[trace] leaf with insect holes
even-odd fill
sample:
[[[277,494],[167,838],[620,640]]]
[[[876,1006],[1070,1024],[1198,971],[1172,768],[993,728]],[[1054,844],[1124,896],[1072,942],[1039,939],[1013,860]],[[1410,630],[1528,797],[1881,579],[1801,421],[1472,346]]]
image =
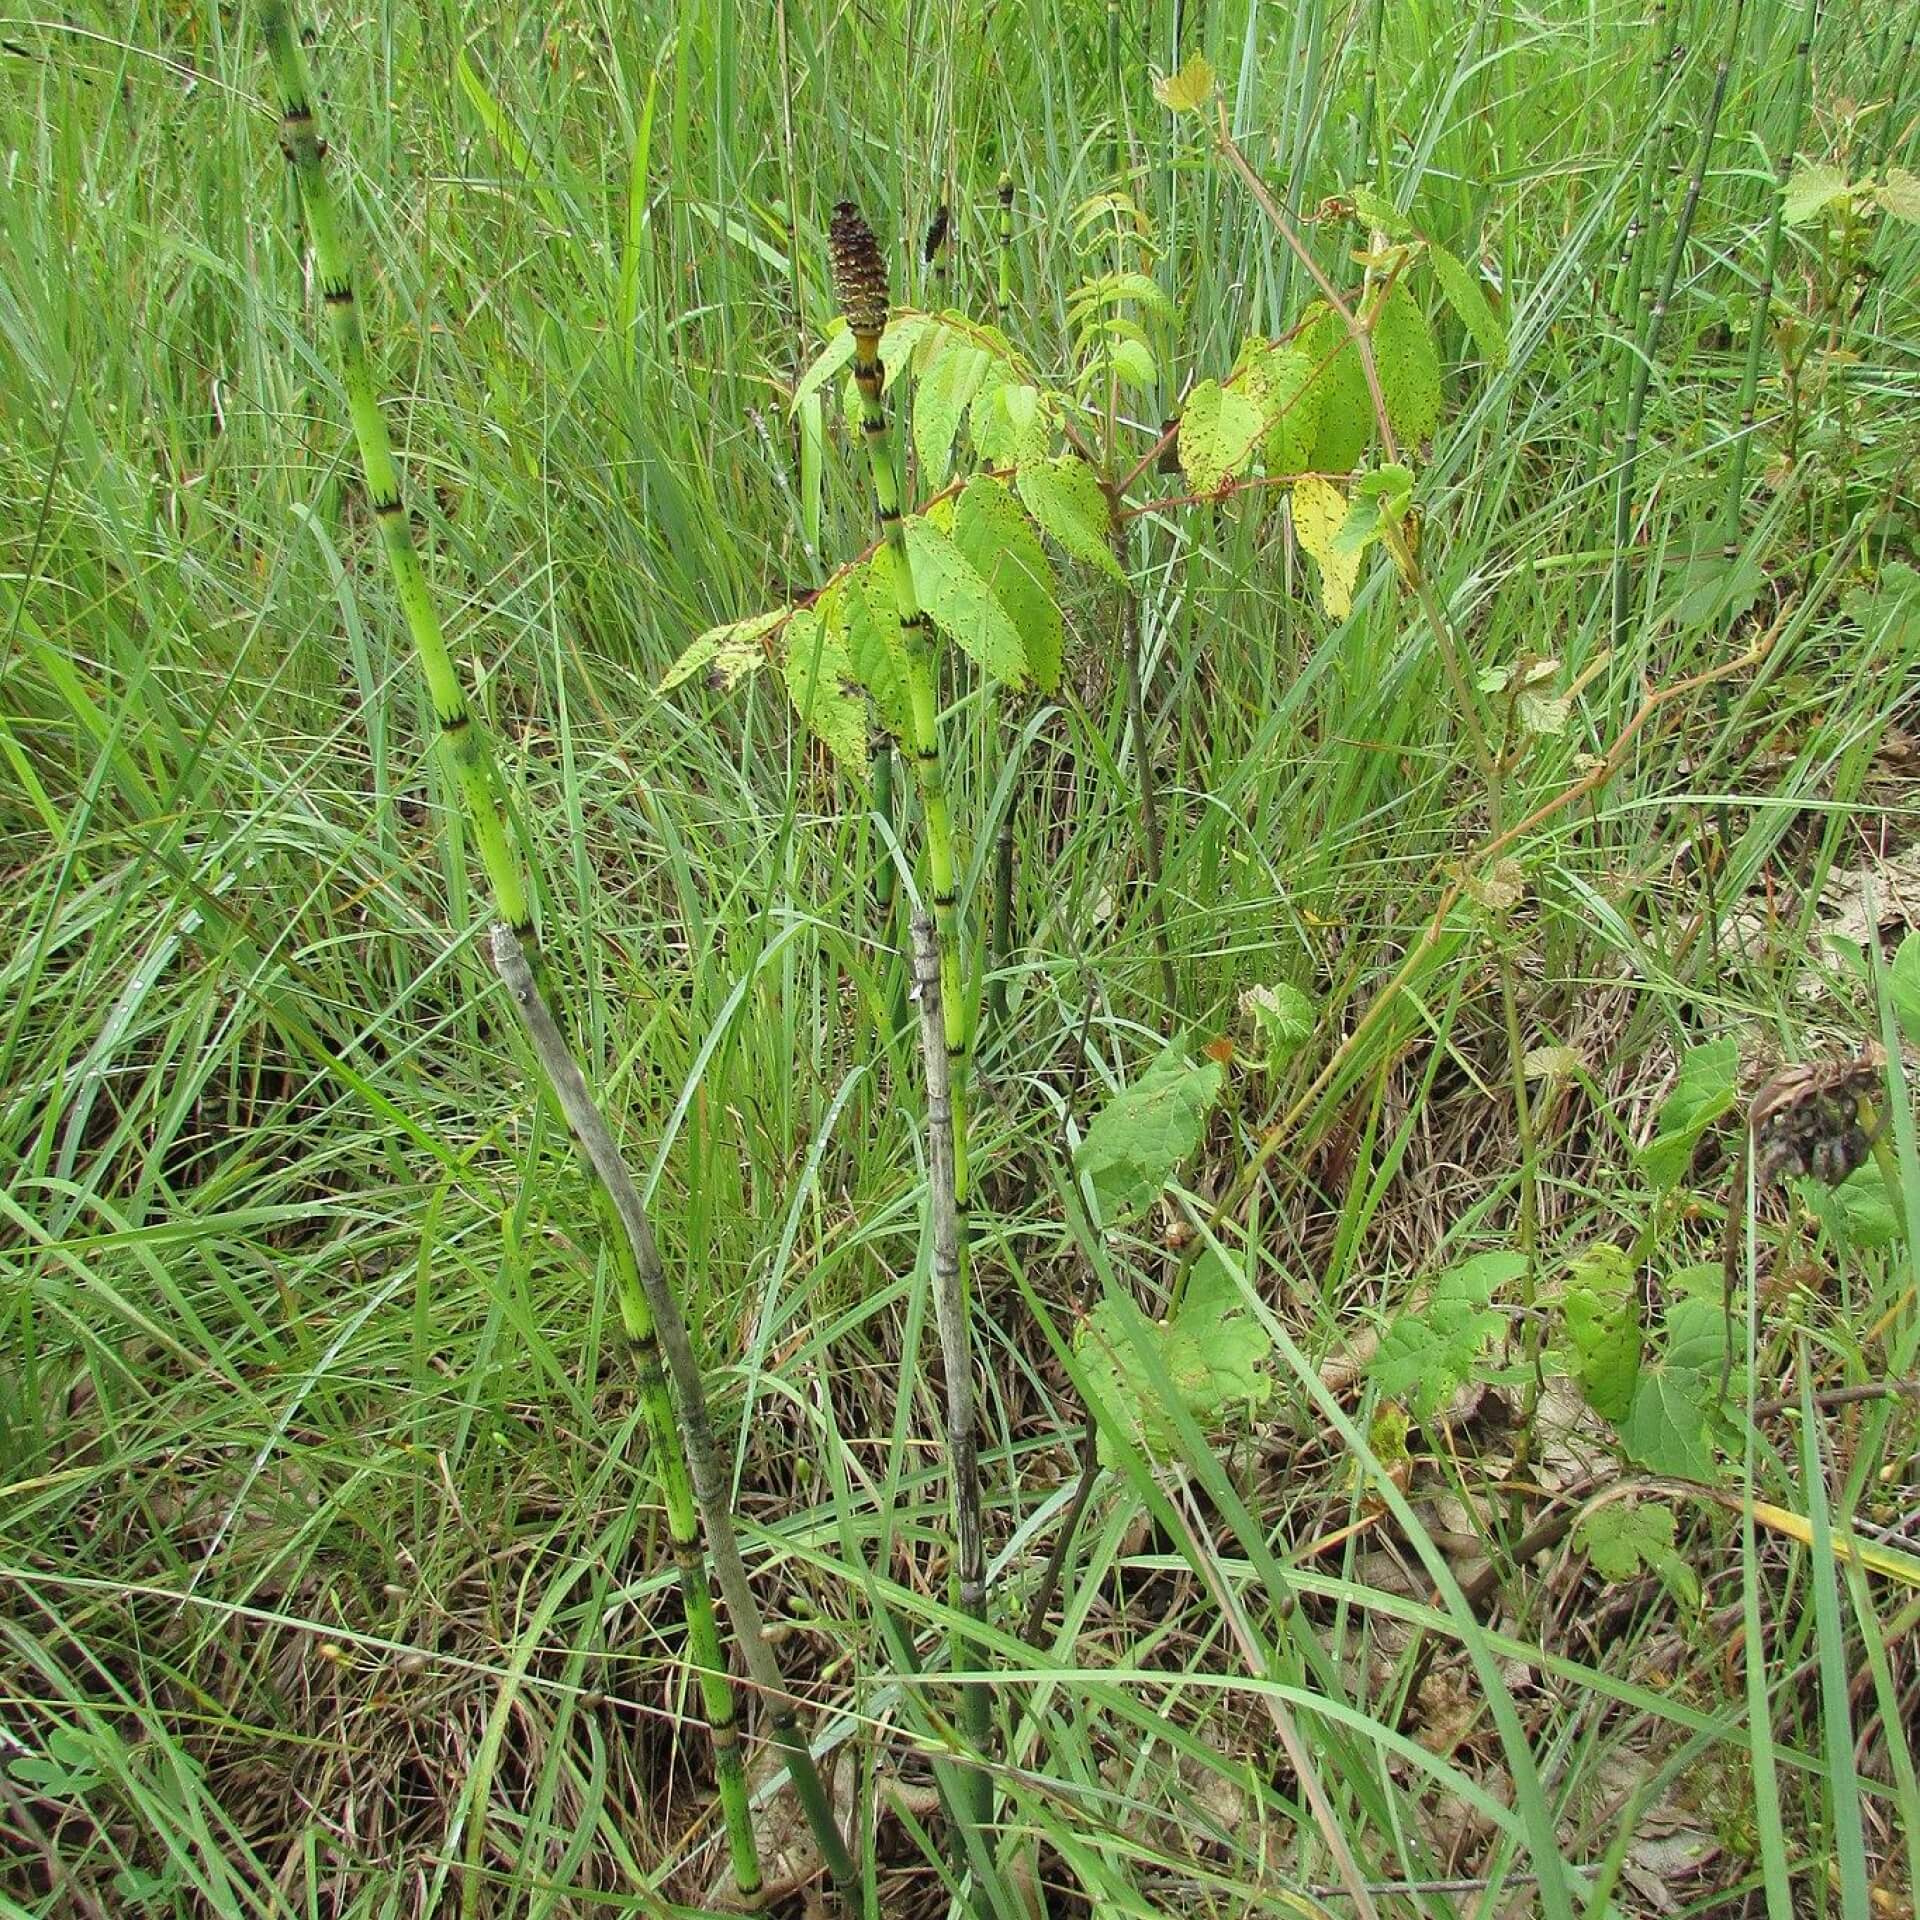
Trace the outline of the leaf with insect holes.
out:
[[[1920,930],[1911,930],[1905,936],[1888,969],[1887,982],[1889,996],[1897,1021],[1911,1043],[1920,1048]]]
[[[973,400],[969,412],[969,432],[976,455],[984,463],[997,466],[1022,464],[1045,459],[1049,420],[1039,389],[1031,384],[1009,379],[996,384],[990,376]]]
[[[994,363],[992,354],[957,332],[948,332],[931,362],[915,386],[913,413],[913,437],[926,483],[932,488],[944,485],[950,466],[954,439],[960,423]]]
[[[1413,232],[1410,222],[1386,197],[1368,185],[1356,184],[1347,190],[1356,214],[1364,224],[1385,234],[1392,239],[1405,239]]]
[[[1315,437],[1304,465],[1314,471],[1330,474],[1348,473],[1373,435],[1376,421],[1360,355],[1340,315],[1324,302],[1310,304],[1294,345],[1312,368],[1311,383],[1317,409]]]
[[[1217,381],[1205,380],[1191,390],[1182,411],[1178,439],[1179,458],[1192,492],[1205,497],[1216,493],[1248,465],[1264,430],[1259,406],[1235,387],[1223,388]]]
[[[1160,1193],[1179,1165],[1198,1148],[1209,1112],[1218,1098],[1225,1074],[1217,1062],[1195,1062],[1179,1045],[1166,1048],[1138,1078],[1115,1094],[1090,1123],[1074,1160],[1076,1174],[1091,1181],[1104,1214],[1109,1220],[1147,1205]]]
[[[817,603],[824,617],[836,618],[844,626],[846,651],[855,678],[867,691],[880,722],[896,740],[905,739],[909,722],[905,645],[898,618],[898,600],[892,573],[893,559],[889,546],[882,545],[868,562],[826,590]]]
[[[816,608],[796,608],[785,629],[782,674],[791,702],[806,726],[825,743],[839,765],[864,787],[869,773],[867,711],[848,653],[845,629],[821,617]]]
[[[1154,81],[1154,95],[1165,106],[1175,113],[1200,112],[1213,95],[1215,77],[1211,64],[1201,55],[1193,52],[1176,72]]]
[[[1328,616],[1343,621],[1350,613],[1362,559],[1358,552],[1343,553],[1335,545],[1348,510],[1345,498],[1329,481],[1310,475],[1297,480],[1291,492],[1294,530],[1301,546],[1316,562],[1320,570],[1321,597]]]
[[[1262,338],[1251,338],[1244,344],[1233,368],[1232,386],[1258,406],[1265,435],[1261,459],[1270,476],[1304,471],[1318,431],[1321,391],[1313,380],[1313,366],[1296,347],[1276,348]]]
[[[1893,218],[1910,223],[1920,223],[1920,176],[1902,166],[1889,169],[1885,178],[1875,186],[1873,197],[1882,210]]]
[[[1098,1303],[1076,1331],[1074,1343],[1099,1418],[1098,1458],[1109,1467],[1120,1465],[1123,1441],[1131,1441],[1158,1463],[1179,1457],[1180,1441],[1168,1394],[1204,1433],[1219,1430],[1236,1412],[1256,1413],[1272,1394],[1273,1381],[1264,1368],[1272,1350],[1268,1334],[1247,1311],[1238,1284],[1210,1251],[1197,1262],[1178,1310],[1168,1320],[1152,1321],[1130,1299],[1117,1294]]]
[[[1107,498],[1092,468],[1072,454],[1022,464],[1016,474],[1016,492],[1043,530],[1071,555],[1098,568],[1118,582],[1126,578],[1110,546],[1111,517]]]
[[[1497,1292],[1526,1272],[1526,1258],[1515,1252],[1494,1252],[1471,1257],[1443,1271],[1434,1281],[1420,1307],[1399,1313],[1384,1333],[1367,1371],[1381,1393],[1407,1403],[1418,1421],[1429,1421],[1445,1408],[1475,1372],[1486,1349],[1505,1329],[1505,1316],[1489,1304]]]
[[[1436,281],[1453,312],[1466,328],[1484,360],[1496,368],[1505,365],[1509,354],[1505,326],[1491,304],[1478,275],[1456,256],[1440,245],[1428,242],[1428,253]]]
[[[1700,1590],[1697,1576],[1676,1551],[1675,1515],[1670,1507],[1648,1501],[1632,1502],[1610,1500],[1590,1511],[1575,1528],[1574,1548],[1585,1553],[1595,1573],[1606,1581],[1618,1583],[1636,1578],[1643,1569],[1656,1573],[1690,1612],[1699,1606]]]
[[[1829,205],[1851,192],[1850,183],[1842,170],[1827,163],[1800,162],[1795,165],[1783,189],[1783,218],[1788,226],[1804,225],[1824,212]]]
[[[1630,1412],[1638,1379],[1645,1340],[1631,1264],[1621,1249],[1607,1242],[1592,1246],[1575,1262],[1562,1303],[1570,1372],[1590,1405],[1605,1418],[1617,1423]]]
[[[1433,336],[1424,312],[1403,286],[1396,286],[1382,305],[1373,323],[1372,340],[1376,371],[1389,420],[1399,441],[1410,444],[1428,439],[1439,422],[1442,404],[1441,370]]]
[[[1697,1145],[1711,1127],[1734,1107],[1737,1092],[1738,1044],[1730,1035],[1691,1049],[1681,1059],[1675,1085],[1660,1108],[1654,1136],[1641,1151],[1642,1170],[1657,1189],[1666,1190],[1678,1184],[1689,1170]]]
[[[762,638],[789,615],[785,607],[713,628],[699,635],[680,655],[659,682],[656,692],[667,693],[703,670],[711,666],[714,678],[729,691],[767,662]]]
[[[976,660],[992,679],[1015,688],[1027,684],[1028,670],[1020,635],[986,581],[948,535],[921,516],[910,516],[903,524],[916,597],[936,626]]]
[[[953,543],[987,583],[1020,636],[1024,658],[1035,684],[1049,695],[1058,689],[1065,634],[1055,578],[1033,525],[1010,490],[991,476],[977,475],[966,483],[955,508]]]
[[[1315,1019],[1314,1003],[1302,990],[1288,983],[1255,986],[1240,994],[1240,1009],[1254,1022],[1265,1039],[1269,1065],[1284,1063],[1312,1038]]]

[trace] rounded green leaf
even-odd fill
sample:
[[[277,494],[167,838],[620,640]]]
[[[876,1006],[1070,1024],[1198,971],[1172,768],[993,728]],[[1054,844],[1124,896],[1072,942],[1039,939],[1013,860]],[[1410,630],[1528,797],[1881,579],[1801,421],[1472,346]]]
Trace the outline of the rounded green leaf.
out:
[[[1264,424],[1259,405],[1236,387],[1224,387],[1209,379],[1193,388],[1182,411],[1178,442],[1180,460],[1192,491],[1203,496],[1215,494],[1249,464],[1254,450],[1262,438]]]
[[[816,608],[801,608],[794,611],[785,631],[782,672],[791,702],[807,727],[826,744],[843,769],[864,786],[868,776],[868,727],[866,707],[848,656],[845,630],[833,619],[823,619]]]
[[[1396,286],[1383,304],[1373,323],[1372,338],[1375,367],[1389,420],[1399,441],[1410,444],[1428,439],[1439,422],[1442,402],[1441,374],[1437,351],[1425,314],[1404,287]]]

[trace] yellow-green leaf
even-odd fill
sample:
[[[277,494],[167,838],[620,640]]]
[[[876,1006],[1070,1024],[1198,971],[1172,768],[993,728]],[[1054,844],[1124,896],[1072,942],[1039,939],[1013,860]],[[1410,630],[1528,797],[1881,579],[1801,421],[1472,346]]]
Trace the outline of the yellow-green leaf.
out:
[[[847,649],[845,628],[822,617],[815,607],[795,610],[786,627],[782,670],[790,700],[806,726],[824,742],[845,771],[863,786],[868,778],[868,729],[866,704],[855,679]]]
[[[817,605],[844,623],[846,649],[853,676],[868,693],[881,724],[897,739],[906,736],[908,717],[905,647],[899,622],[891,550],[883,544],[869,561],[825,591]]]
[[[767,661],[762,638],[788,616],[786,607],[718,626],[701,634],[683,651],[659,682],[657,692],[667,693],[710,665],[716,682],[729,691]]]
[[[1442,398],[1440,365],[1426,315],[1403,287],[1396,286],[1382,305],[1373,323],[1372,340],[1376,371],[1389,420],[1399,441],[1410,444],[1428,439],[1439,421]]]
[[[1125,577],[1110,546],[1110,514],[1107,498],[1093,469],[1073,455],[1021,464],[1016,475],[1016,492],[1045,532],[1073,557],[1095,566],[1118,581]]]
[[[1176,113],[1197,112],[1207,104],[1213,93],[1215,78],[1211,65],[1201,54],[1193,53],[1176,72],[1154,82],[1154,93],[1161,103]]]
[[[1361,552],[1341,552],[1335,544],[1348,510],[1344,496],[1329,481],[1309,475],[1297,481],[1292,490],[1293,524],[1300,544],[1319,566],[1322,602],[1330,618],[1341,620],[1348,616],[1362,560]]]
[[[1309,307],[1307,321],[1294,343],[1309,364],[1318,413],[1306,467],[1323,473],[1342,474],[1349,472],[1373,435],[1375,420],[1362,362],[1341,316],[1323,301]]]
[[[1902,166],[1888,169],[1886,178],[1874,188],[1874,198],[1887,214],[1902,221],[1920,223],[1920,176]]]
[[[1852,191],[1846,174],[1839,168],[1827,163],[1802,162],[1795,165],[1784,188],[1783,218],[1790,227],[1805,224],[1821,214],[1830,204]]]
[[[954,545],[982,576],[1019,633],[1025,660],[1034,682],[1047,694],[1058,688],[1065,632],[1054,575],[1033,525],[1010,490],[991,476],[977,475],[967,482],[957,503],[953,531]]]
[[[995,680],[1015,687],[1027,683],[1028,667],[1020,635],[984,577],[945,534],[917,515],[905,521],[905,534],[916,594],[921,606],[939,628],[975,660]]]
[[[1322,389],[1313,379],[1313,364],[1295,347],[1275,348],[1263,339],[1252,339],[1244,345],[1236,363],[1234,384],[1260,411],[1265,436],[1262,459],[1267,472],[1275,476],[1306,470],[1318,430]]]
[[[1182,411],[1178,441],[1180,462],[1194,493],[1213,495],[1248,464],[1262,435],[1263,421],[1259,406],[1243,392],[1208,379],[1193,388]]]
[[[1471,335],[1482,357],[1494,367],[1506,364],[1508,350],[1505,326],[1489,301],[1479,278],[1456,256],[1440,245],[1428,242],[1428,253],[1435,277],[1450,306]]]
[[[977,457],[988,464],[1018,466],[1045,458],[1048,420],[1039,389],[1031,384],[1011,381],[984,385],[971,403],[968,428]]]
[[[949,333],[915,387],[912,433],[926,483],[934,488],[944,484],[950,467],[953,442],[959,424],[993,364],[992,355],[959,334]]]

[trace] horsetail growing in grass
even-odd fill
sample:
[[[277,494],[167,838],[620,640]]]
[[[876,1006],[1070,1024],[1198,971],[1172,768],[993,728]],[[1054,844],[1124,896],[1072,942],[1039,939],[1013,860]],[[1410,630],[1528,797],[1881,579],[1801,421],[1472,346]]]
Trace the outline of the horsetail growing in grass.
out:
[[[1633,488],[1650,374],[1700,198],[1742,26],[1745,0],[1733,0],[1689,182],[1658,288],[1637,345],[1616,489],[1611,587],[1611,632],[1616,649],[1624,644],[1628,609]]]
[[[852,370],[858,391],[877,513],[886,541],[906,659],[906,741],[922,803],[927,871],[938,943],[945,1056],[951,1084],[956,1201],[964,1217],[970,1194],[967,1125],[967,1094],[971,1046],[962,975],[956,860],[939,725],[938,681],[932,624],[916,593],[883,393],[885,374],[878,347],[888,319],[889,292],[886,266],[873,231],[851,202],[836,205],[830,223],[830,255],[836,295],[854,342]]]
[[[328,177],[306,61],[286,7],[269,5],[261,26],[282,108],[282,145],[294,172],[324,302],[327,307],[369,496],[440,731],[441,747],[455,777],[498,914],[527,965],[545,975],[522,875],[497,796],[489,738],[470,709],[435,609],[404,505],[400,479],[371,373],[351,268]],[[636,1360],[642,1406],[681,1587],[690,1650],[712,1743],[716,1781],[736,1890],[744,1902],[757,1903],[763,1886],[726,1660],[699,1546],[698,1519],[659,1356],[653,1314],[611,1195],[594,1179],[588,1181],[612,1258],[623,1328]]]
[[[1771,312],[1784,219],[1786,189],[1805,116],[1810,87],[1813,42],[1818,22],[1819,0],[1804,0],[1794,58],[1794,91],[1787,132],[1775,165],[1775,192],[1769,214],[1763,269],[1754,299],[1746,359],[1743,368],[1725,514],[1724,557],[1729,563],[1737,556],[1745,480],[1755,420],[1755,407],[1761,361],[1772,334]]]
[[[537,1060],[545,1087],[617,1214],[631,1260],[657,1327],[678,1406],[681,1436],[714,1565],[753,1684],[762,1694],[773,1738],[786,1755],[795,1791],[836,1892],[852,1912],[859,1896],[856,1871],[754,1596],[734,1533],[725,1475],[716,1446],[702,1378],[687,1327],[662,1265],[640,1194],[540,989],[529,955],[511,928],[499,923],[492,931],[492,952]]]
[[[942,1014],[941,966],[934,923],[923,911],[913,918],[912,941],[915,990],[919,1000],[927,1078],[932,1292],[944,1374],[949,1475],[955,1526],[956,1587],[960,1611],[977,1622],[985,1622],[986,1570],[961,1222],[955,1186],[954,1123]],[[991,1702],[986,1683],[975,1679],[963,1688],[961,1722],[977,1751],[984,1756],[991,1737]],[[992,1818],[990,1780],[982,1769],[968,1775],[971,1818],[982,1827]],[[952,1646],[955,1668],[977,1666],[984,1650],[957,1633]]]

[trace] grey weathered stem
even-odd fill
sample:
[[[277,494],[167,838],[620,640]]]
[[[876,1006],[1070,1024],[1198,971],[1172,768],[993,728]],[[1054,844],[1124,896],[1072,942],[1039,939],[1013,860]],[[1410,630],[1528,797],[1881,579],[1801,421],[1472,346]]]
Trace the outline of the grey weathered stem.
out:
[[[638,1189],[536,982],[527,954],[511,928],[497,922],[492,931],[492,952],[552,1095],[618,1214],[653,1315],[675,1392],[686,1453],[716,1576],[754,1685],[763,1697],[773,1738],[785,1753],[793,1786],[836,1888],[851,1907],[857,1899],[857,1874],[767,1633],[738,1546],[700,1372],[684,1317],[668,1283]]]
[[[933,1299],[943,1362],[949,1468],[956,1537],[957,1598],[962,1612],[979,1622],[985,1619],[986,1569],[961,1221],[955,1179],[953,1113],[943,1010],[939,948],[933,919],[923,911],[912,922],[913,964],[927,1080]],[[975,1681],[963,1688],[962,1722],[983,1757],[991,1728],[991,1701],[985,1682]],[[976,1820],[990,1819],[990,1789],[986,1774],[979,1772],[972,1795]],[[983,1651],[956,1635],[953,1649],[956,1666],[977,1666]]]

